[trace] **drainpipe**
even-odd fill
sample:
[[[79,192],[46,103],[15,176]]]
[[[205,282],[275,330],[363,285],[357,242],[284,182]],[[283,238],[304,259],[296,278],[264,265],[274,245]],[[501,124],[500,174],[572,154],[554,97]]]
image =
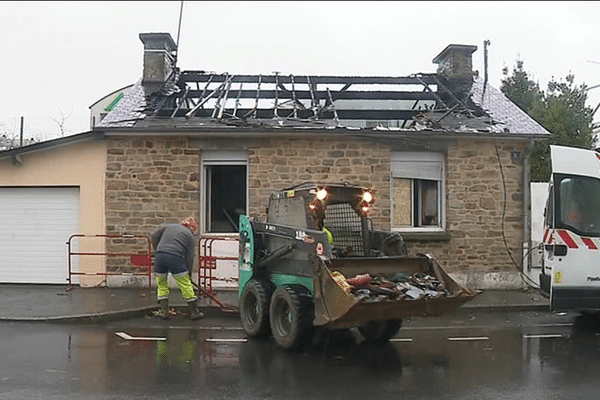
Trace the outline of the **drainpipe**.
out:
[[[530,202],[530,181],[529,160],[530,154],[533,148],[533,139],[529,138],[529,143],[525,148],[525,152],[523,160],[523,216],[523,262],[527,264],[527,267],[523,266],[523,272],[526,273],[531,270],[531,254],[530,250],[531,246],[531,225]]]

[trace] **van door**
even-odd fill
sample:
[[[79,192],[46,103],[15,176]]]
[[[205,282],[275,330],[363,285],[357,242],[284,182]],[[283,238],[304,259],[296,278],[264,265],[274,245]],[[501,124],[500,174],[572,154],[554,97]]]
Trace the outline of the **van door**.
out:
[[[572,310],[587,311],[600,310],[600,156],[596,151],[560,146],[551,146],[552,174],[545,221],[546,228],[543,240],[544,246],[544,274],[550,278],[550,306],[552,310]]]

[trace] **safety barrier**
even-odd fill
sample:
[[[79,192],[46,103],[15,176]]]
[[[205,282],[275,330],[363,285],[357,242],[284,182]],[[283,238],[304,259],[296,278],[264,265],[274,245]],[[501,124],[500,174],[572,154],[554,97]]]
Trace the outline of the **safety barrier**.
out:
[[[199,239],[198,246],[198,282],[206,291],[213,292],[213,281],[221,279],[213,275],[213,270],[217,269],[217,260],[225,260],[238,261],[238,256],[215,256],[213,246],[217,242],[238,242],[240,238],[236,237],[204,237]]]
[[[217,269],[217,261],[222,260],[238,260],[237,256],[215,256],[213,246],[217,242],[238,242],[240,238],[236,237],[204,237],[199,239],[198,246],[198,284],[197,288],[200,290],[201,294],[209,298],[217,304],[218,304],[222,311],[235,311],[235,307],[229,306],[224,304],[217,299],[212,285],[213,281],[222,279],[213,275],[213,270]]]
[[[111,275],[140,276],[148,276],[148,288],[151,289],[152,285],[152,245],[149,237],[141,235],[112,235],[90,234],[72,234],[67,241],[68,251],[68,277],[69,291],[72,287],[72,276],[77,275],[94,275],[107,276]],[[91,255],[106,256],[128,256],[132,265],[146,268],[147,272],[135,272],[131,273],[117,272],[93,272],[95,273],[74,271],[73,272],[71,260],[72,256],[93,256]],[[145,240],[147,243],[147,253],[124,253],[102,252],[72,252],[72,240],[75,238],[92,238],[125,239]]]

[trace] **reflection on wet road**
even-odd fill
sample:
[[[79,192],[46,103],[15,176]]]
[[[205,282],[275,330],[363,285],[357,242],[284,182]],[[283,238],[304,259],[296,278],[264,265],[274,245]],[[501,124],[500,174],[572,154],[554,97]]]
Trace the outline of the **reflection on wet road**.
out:
[[[311,347],[297,353],[281,350],[268,340],[247,340],[238,325],[230,321],[206,321],[193,326],[183,324],[163,324],[159,321],[130,321],[105,325],[56,325],[16,323],[0,324],[0,349],[3,361],[0,365],[0,399],[104,398],[151,399],[227,398],[232,399],[367,399],[374,398],[433,399],[560,399],[593,398],[600,396],[596,371],[600,369],[600,318],[571,315],[558,317],[549,313],[510,314],[506,313],[466,314],[455,317],[410,321],[390,343],[378,345],[364,343],[356,332],[342,331],[323,336]]]

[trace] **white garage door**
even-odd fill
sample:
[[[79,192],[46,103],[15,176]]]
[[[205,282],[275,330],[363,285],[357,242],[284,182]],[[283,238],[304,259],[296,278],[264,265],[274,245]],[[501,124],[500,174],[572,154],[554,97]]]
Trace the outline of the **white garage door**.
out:
[[[68,273],[68,257],[66,243],[70,235],[78,232],[79,208],[79,187],[61,187],[51,188],[30,187],[28,188],[0,188],[0,283],[30,283],[63,284],[67,283]]]

